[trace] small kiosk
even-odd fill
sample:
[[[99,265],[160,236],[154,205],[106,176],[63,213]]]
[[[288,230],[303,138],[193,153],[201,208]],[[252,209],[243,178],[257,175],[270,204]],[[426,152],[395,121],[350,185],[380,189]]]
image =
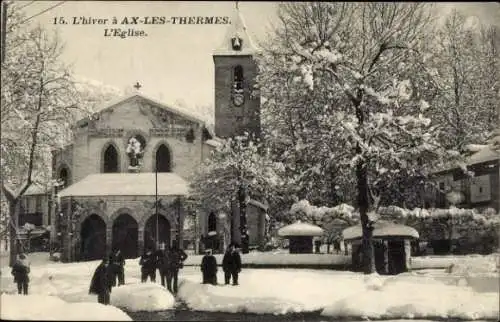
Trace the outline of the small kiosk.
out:
[[[373,237],[374,250],[376,270],[378,274],[385,274],[394,275],[411,270],[411,240],[419,238],[419,233],[414,228],[386,221],[380,220],[374,224]],[[351,243],[352,247],[352,266],[355,271],[361,271],[363,263],[362,238],[362,229],[360,225],[345,228],[342,233],[345,242]]]
[[[315,225],[304,223],[299,221],[295,223],[284,227],[278,230],[278,235],[289,239],[289,253],[294,254],[313,253],[313,237],[323,235],[323,229]]]

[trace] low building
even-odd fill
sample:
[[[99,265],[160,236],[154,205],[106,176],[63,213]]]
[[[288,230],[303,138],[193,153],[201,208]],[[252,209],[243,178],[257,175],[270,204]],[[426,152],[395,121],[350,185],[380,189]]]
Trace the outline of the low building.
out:
[[[471,172],[471,175],[467,174],[460,168],[450,168],[439,171],[433,174],[433,179],[436,183],[436,188],[430,201],[429,206],[435,208],[447,208],[451,205],[461,208],[475,208],[480,210],[488,208],[492,208],[499,212],[500,210],[500,152],[492,145],[486,145],[480,150],[466,158],[465,163],[467,170]]]
[[[405,272],[411,269],[411,241],[415,240],[419,238],[419,234],[414,228],[385,221],[380,220],[373,224],[373,230],[372,234],[374,247],[375,263],[377,273],[382,274],[389,274],[393,275]],[[362,271],[363,267],[362,230],[361,225],[345,228],[342,233],[345,242],[351,243],[352,247],[352,266],[355,271]]]
[[[296,223],[283,227],[278,230],[278,235],[285,238],[289,238],[289,252],[292,254],[313,253],[313,238],[323,236],[324,232],[322,228],[318,226],[298,221]]]

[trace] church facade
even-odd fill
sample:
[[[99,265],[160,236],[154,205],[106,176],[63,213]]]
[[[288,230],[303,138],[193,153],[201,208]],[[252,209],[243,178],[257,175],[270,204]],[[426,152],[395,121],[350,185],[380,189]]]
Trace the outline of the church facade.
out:
[[[74,138],[71,145],[53,152],[52,176],[62,182],[57,192],[58,208],[54,222],[53,237],[62,251],[62,261],[73,261],[100,259],[114,249],[121,249],[127,258],[136,258],[144,249],[177,243],[183,248],[185,219],[193,217],[196,226],[194,238],[203,241],[205,247],[214,247],[213,241],[218,240],[216,250],[221,252],[232,237],[224,229],[229,221],[236,235],[238,222],[234,213],[224,216],[208,209],[187,209],[186,200],[189,196],[189,177],[217,144],[217,139],[206,129],[204,120],[186,112],[147,97],[137,92],[106,107],[92,116],[79,121],[74,127]],[[260,99],[254,85],[257,69],[253,56],[257,50],[247,33],[242,17],[237,12],[221,47],[214,52],[215,76],[215,137],[227,138],[248,132],[256,136],[260,136]],[[248,214],[252,216],[248,223],[252,234],[252,243],[259,244],[264,239],[266,206],[254,201],[249,203]]]

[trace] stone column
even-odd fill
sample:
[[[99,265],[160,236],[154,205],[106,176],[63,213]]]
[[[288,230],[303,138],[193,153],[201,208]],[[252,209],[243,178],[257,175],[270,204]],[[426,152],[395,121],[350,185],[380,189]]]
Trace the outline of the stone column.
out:
[[[178,230],[177,237],[179,249],[184,249],[184,235],[183,231],[184,223],[185,210],[184,205],[181,200],[181,199],[178,200],[177,211],[177,216],[178,216],[177,220],[178,224]]]
[[[383,240],[384,254],[384,273],[388,274],[389,272],[389,245],[388,240]]]
[[[67,212],[64,217],[65,227],[66,228],[64,232],[62,232],[63,234],[64,245],[63,248],[63,257],[65,262],[69,262],[73,261],[72,254],[72,230],[71,232],[72,224],[72,216],[73,218],[72,209],[72,198],[70,197],[66,208]]]
[[[112,227],[106,227],[106,256],[109,254],[111,254],[112,248]]]
[[[138,230],[138,255],[141,256],[139,255],[143,254],[144,248],[144,227],[139,227]]]

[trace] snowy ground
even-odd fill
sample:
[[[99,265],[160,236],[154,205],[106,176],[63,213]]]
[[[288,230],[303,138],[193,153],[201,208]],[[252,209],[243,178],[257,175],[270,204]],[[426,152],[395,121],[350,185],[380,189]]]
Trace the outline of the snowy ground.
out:
[[[336,317],[382,319],[431,319],[436,318],[497,320],[499,316],[498,279],[498,256],[478,256],[433,258],[427,259],[436,268],[446,263],[435,264],[441,260],[454,263],[449,273],[444,269],[421,270],[395,276],[369,276],[348,272],[324,270],[294,269],[244,269],[240,278],[240,286],[213,286],[200,284],[201,274],[198,266],[187,266],[181,271],[179,296],[191,309],[207,311],[268,313],[281,314],[290,312],[321,311],[323,315]],[[1,319],[33,318],[30,312],[38,312],[37,319],[65,320],[86,319],[103,319],[126,320],[121,311],[111,306],[106,307],[96,303],[96,296],[87,294],[91,276],[98,262],[90,262],[66,264],[47,262],[47,254],[30,254],[32,265],[30,292],[38,297],[30,301],[28,297],[2,294],[1,299]],[[139,269],[138,260],[126,260],[126,286],[114,288],[111,297],[111,304],[129,311],[153,311],[169,309],[174,305],[174,298],[158,284],[139,284]],[[3,266],[1,271],[0,290],[5,293],[16,293],[9,267]],[[92,311],[92,316],[78,315],[83,311]],[[53,315],[57,311],[71,312],[64,315]],[[223,282],[223,273],[219,271],[218,280]]]

